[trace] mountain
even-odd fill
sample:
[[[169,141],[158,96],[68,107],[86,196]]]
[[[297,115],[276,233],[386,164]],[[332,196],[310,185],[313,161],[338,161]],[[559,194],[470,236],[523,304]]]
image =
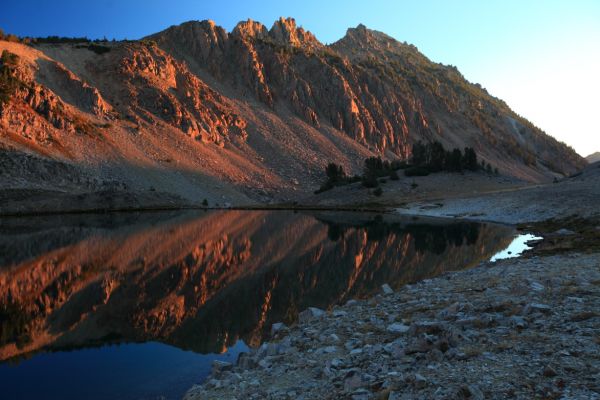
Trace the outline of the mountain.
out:
[[[0,187],[11,192],[3,197],[15,203],[33,190],[42,203],[49,195],[109,192],[119,207],[160,192],[168,202],[209,200],[210,204],[299,199],[320,185],[325,164],[334,161],[351,173],[360,173],[364,158],[378,154],[390,159],[409,158],[413,142],[439,140],[446,148],[470,146],[485,160],[505,174],[533,182],[547,181],[558,175],[568,175],[583,167],[586,162],[571,149],[541,131],[478,85],[469,83],[456,68],[431,62],[414,47],[360,25],[333,44],[325,45],[290,18],[280,18],[270,29],[252,20],[241,22],[229,33],[211,21],[189,21],[137,41],[91,43],[61,40],[41,40],[29,44],[0,41],[0,51],[5,51],[1,67],[0,136]]]
[[[591,164],[596,162],[600,161],[600,152],[596,152],[586,157],[587,162]]]

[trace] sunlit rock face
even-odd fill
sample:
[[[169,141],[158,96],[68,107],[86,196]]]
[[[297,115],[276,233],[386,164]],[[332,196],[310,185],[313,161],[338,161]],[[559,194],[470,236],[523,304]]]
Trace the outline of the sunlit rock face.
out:
[[[468,82],[455,67],[430,62],[415,46],[400,42],[383,33],[369,29],[362,24],[348,30],[344,37],[331,45],[324,45],[311,33],[298,26],[294,18],[279,18],[269,30],[262,23],[251,20],[240,22],[229,35],[211,21],[193,21],[170,28],[148,37],[168,53],[208,72],[220,81],[251,95],[278,113],[277,104],[284,105],[317,129],[324,124],[332,126],[374,151],[404,157],[409,156],[411,145],[417,140],[439,140],[449,147],[471,146],[494,163],[499,163],[498,150],[505,159],[532,167],[538,161],[538,169],[554,171],[581,168],[583,164],[580,157],[543,133],[529,122],[512,112],[504,102],[491,96],[479,85]],[[558,162],[551,155],[561,151],[563,161]]]
[[[411,221],[383,219],[374,215],[330,214],[308,215],[288,212],[225,211],[204,213],[101,216],[92,218],[5,220],[0,235],[0,295],[0,359],[5,360],[47,349],[61,349],[126,341],[159,341],[200,352],[219,352],[241,339],[251,345],[258,345],[274,321],[292,322],[299,312],[309,306],[325,308],[352,298],[370,296],[385,282],[396,287],[454,269],[467,268],[490,256],[511,241],[513,231],[509,228],[468,223],[427,225]]]
[[[41,164],[28,176],[0,173],[0,190],[17,188],[100,192],[105,181],[137,195],[150,187],[178,198],[186,204],[207,198],[212,204],[226,196],[230,204],[304,199],[322,184],[323,169],[330,161],[342,165],[349,174],[361,174],[365,158],[379,156],[392,160],[409,158],[415,141],[440,141],[446,149],[474,147],[480,159],[499,169],[502,174],[533,182],[551,181],[556,177],[569,175],[586,165],[584,159],[513,112],[504,102],[488,94],[481,86],[468,82],[455,67],[433,63],[415,48],[362,25],[352,28],[336,43],[324,44],[292,18],[280,18],[269,26],[250,20],[240,22],[230,33],[211,21],[190,21],[134,42],[24,44],[0,41],[0,52],[8,54],[0,69],[10,84],[0,103],[0,157],[29,154]],[[48,160],[73,166],[73,179],[59,175],[47,179],[42,166]]]

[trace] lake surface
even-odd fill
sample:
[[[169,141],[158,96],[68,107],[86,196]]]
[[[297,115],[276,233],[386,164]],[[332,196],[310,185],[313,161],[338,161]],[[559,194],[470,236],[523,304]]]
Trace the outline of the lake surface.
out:
[[[373,296],[385,282],[395,288],[449,271],[471,267],[506,249],[516,236],[513,228],[489,224],[454,222],[365,213],[266,211],[212,211],[102,214],[0,219],[0,399],[179,399],[187,389],[205,378],[214,359],[234,361],[240,352],[259,345],[275,322],[293,323],[299,312],[310,306],[326,309],[351,299]]]

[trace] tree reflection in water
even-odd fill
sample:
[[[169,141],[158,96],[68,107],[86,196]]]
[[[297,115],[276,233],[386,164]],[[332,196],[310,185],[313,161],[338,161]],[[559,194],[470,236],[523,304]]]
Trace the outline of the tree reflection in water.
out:
[[[222,352],[241,339],[253,346],[258,345],[275,321],[293,322],[299,312],[310,306],[327,308],[350,299],[371,296],[384,282],[396,287],[440,274],[446,271],[470,267],[489,257],[510,242],[513,232],[510,228],[486,224],[406,219],[398,216],[331,212],[299,213],[280,211],[232,211],[126,214],[7,219],[1,221],[0,249],[6,249],[0,260],[0,360],[15,360],[42,350],[74,349],[108,343],[158,341],[202,353]]]

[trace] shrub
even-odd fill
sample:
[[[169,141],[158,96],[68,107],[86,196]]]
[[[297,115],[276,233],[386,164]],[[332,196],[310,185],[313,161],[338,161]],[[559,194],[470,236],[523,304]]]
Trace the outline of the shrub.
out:
[[[390,180],[396,181],[399,180],[399,177],[397,172],[395,171],[397,170],[391,170],[389,176]]]
[[[377,187],[379,188],[376,188],[373,192],[374,195],[378,197],[380,197],[381,196],[383,192],[381,187]]]
[[[87,49],[94,52],[95,53],[101,55],[103,54],[111,51],[111,48],[106,46],[100,45],[93,43],[91,43],[91,44],[87,46]]]
[[[329,182],[334,183],[341,181],[346,177],[344,170],[343,172],[343,167],[334,163],[329,163],[326,168],[325,172]]]
[[[40,37],[31,39],[35,43],[46,43],[50,44],[69,43],[81,43],[90,42],[90,39],[86,37],[70,37],[48,36],[44,38]]]
[[[17,36],[13,34],[5,34],[3,30],[1,28],[0,31],[0,40],[3,40],[11,42],[21,42],[21,39]]]
[[[203,199],[202,204],[204,207],[208,207],[208,201],[205,197],[205,199]]]

